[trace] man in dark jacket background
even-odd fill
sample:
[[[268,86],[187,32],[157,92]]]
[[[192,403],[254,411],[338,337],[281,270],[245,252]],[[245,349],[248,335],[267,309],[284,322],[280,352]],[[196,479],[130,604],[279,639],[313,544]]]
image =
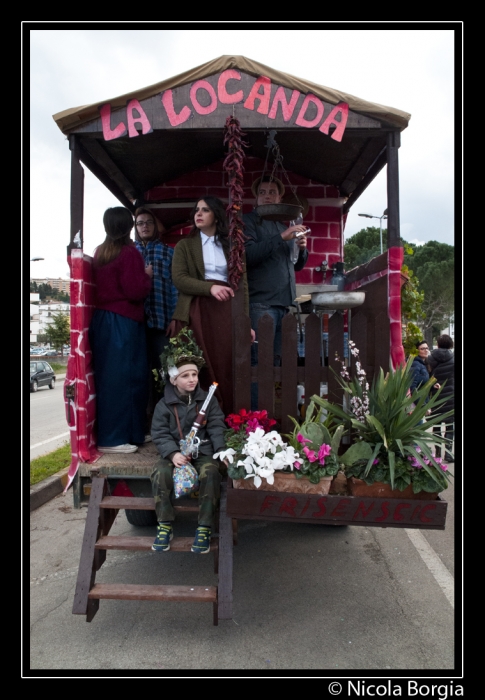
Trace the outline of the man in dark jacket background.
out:
[[[436,379],[442,387],[441,398],[447,398],[447,401],[436,410],[436,414],[441,414],[454,409],[454,353],[451,351],[454,345],[453,340],[448,334],[442,334],[437,341],[437,348],[431,352],[428,361],[430,372]],[[446,419],[445,428],[445,438],[450,441],[446,447],[451,447],[454,437],[454,416],[451,416]],[[446,448],[445,454],[445,461],[449,462],[454,460],[453,454]],[[434,432],[441,433],[441,424],[434,427]]]

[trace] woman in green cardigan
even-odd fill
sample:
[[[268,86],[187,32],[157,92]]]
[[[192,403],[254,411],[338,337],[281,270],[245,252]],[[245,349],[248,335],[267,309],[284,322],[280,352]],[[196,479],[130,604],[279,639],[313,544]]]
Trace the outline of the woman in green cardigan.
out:
[[[169,336],[174,337],[184,325],[193,330],[197,344],[202,349],[206,362],[206,367],[200,374],[201,387],[206,390],[213,381],[219,384],[216,394],[225,416],[233,412],[231,302],[234,292],[228,283],[229,238],[225,207],[221,199],[208,195],[197,201],[191,215],[193,226],[189,235],[175,246],[172,264],[172,280],[179,293],[177,305],[169,329]],[[246,312],[249,316],[247,281],[244,271],[243,284]],[[251,330],[251,339],[256,337]]]

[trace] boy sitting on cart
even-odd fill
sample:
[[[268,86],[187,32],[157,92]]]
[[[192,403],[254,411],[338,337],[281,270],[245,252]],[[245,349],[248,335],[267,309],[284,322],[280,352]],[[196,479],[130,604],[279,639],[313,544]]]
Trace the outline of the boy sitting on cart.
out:
[[[190,330],[183,329],[176,337],[172,338],[160,358],[165,385],[164,396],[156,405],[152,422],[151,434],[160,456],[151,474],[152,491],[155,501],[155,509],[158,522],[157,534],[151,550],[163,552],[169,550],[173,534],[174,511],[172,502],[174,497],[174,469],[193,466],[199,477],[199,506],[198,525],[191,551],[203,554],[209,552],[214,515],[220,499],[221,463],[212,456],[219,451],[225,449],[224,434],[225,429],[224,416],[215,397],[200,388],[198,377],[199,369],[205,364],[202,352],[195,342]],[[198,425],[195,441],[192,437],[194,425]]]

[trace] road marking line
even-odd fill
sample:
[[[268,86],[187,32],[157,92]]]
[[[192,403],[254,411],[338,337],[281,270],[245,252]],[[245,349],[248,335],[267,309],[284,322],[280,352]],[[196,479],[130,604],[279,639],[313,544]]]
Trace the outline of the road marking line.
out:
[[[451,605],[454,609],[454,578],[450,573],[446,567],[420,531],[416,529],[405,529],[405,531],[426,565],[432,574]]]
[[[67,432],[59,435],[30,446],[30,450],[41,446],[48,443],[66,436],[70,435],[70,431]]]

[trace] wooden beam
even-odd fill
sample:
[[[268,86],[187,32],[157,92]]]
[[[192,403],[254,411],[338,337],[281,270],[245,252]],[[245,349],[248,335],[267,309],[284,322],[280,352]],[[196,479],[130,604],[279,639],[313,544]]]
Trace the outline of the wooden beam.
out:
[[[84,191],[84,171],[79,161],[79,147],[77,139],[74,135],[69,138],[69,144],[71,151],[71,181],[70,204],[70,242],[67,249],[67,255],[69,256],[73,248],[83,248],[83,213]],[[79,232],[79,245],[74,242],[75,237]]]
[[[397,131],[388,134],[388,141],[387,145],[388,157],[387,180],[387,197],[388,203],[387,236],[389,248],[401,245],[400,240],[399,190],[398,151],[400,144],[400,133]]]

